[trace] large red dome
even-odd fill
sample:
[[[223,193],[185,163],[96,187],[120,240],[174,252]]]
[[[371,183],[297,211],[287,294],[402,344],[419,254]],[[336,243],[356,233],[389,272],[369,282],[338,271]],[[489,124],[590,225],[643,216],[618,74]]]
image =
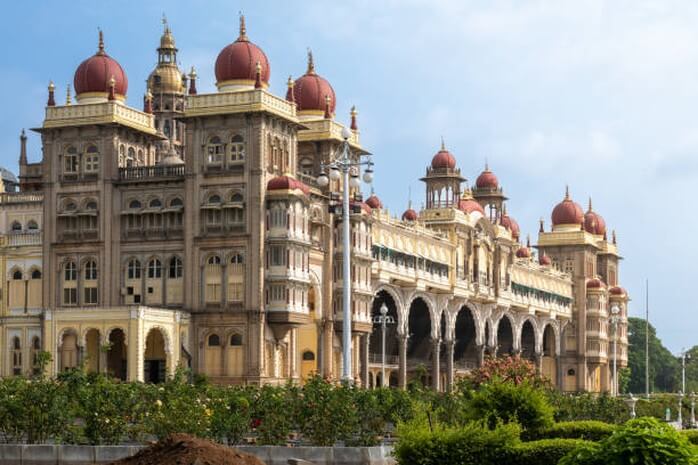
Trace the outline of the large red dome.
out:
[[[476,187],[479,189],[491,189],[496,190],[499,186],[498,179],[494,173],[486,166],[484,171],[480,174],[476,180]]]
[[[571,199],[567,190],[564,200],[556,205],[552,213],[552,225],[575,224],[582,224],[584,220],[584,215],[581,206],[572,200]]]
[[[516,240],[520,237],[520,228],[518,224],[515,219],[511,217],[504,211],[502,215],[500,220],[500,224],[511,232],[512,237]]]
[[[591,199],[589,201],[589,207],[588,211],[584,214],[584,227],[586,231],[592,234],[602,236],[606,233],[606,226],[605,221],[601,215],[592,210]]]
[[[120,64],[114,59],[107,55],[104,49],[103,33],[100,30],[99,37],[99,44],[97,53],[80,64],[77,69],[74,76],[74,88],[78,101],[83,97],[106,97],[110,90],[110,80],[114,78],[114,92],[117,97],[125,98],[128,87],[128,80],[126,74]]]
[[[466,213],[470,214],[474,212],[480,212],[484,217],[485,212],[481,204],[474,199],[470,191],[466,190],[463,195],[459,200],[458,204],[458,208],[462,211]]]
[[[412,222],[417,220],[418,219],[418,215],[416,211],[412,208],[408,208],[403,214],[402,216],[402,220],[404,221],[408,221]]]
[[[293,86],[288,88],[286,99],[295,102],[298,112],[302,113],[321,114],[325,114],[327,103],[327,97],[329,97],[329,111],[330,115],[334,115],[336,107],[336,95],[334,90],[330,83],[324,78],[316,73],[312,53],[308,52],[308,68],[305,74],[293,82]]]
[[[383,207],[381,200],[375,194],[371,194],[371,196],[367,199],[365,203],[370,207],[373,209],[382,209]]]
[[[215,72],[217,83],[219,90],[229,85],[234,85],[253,86],[256,79],[257,69],[257,62],[261,66],[261,80],[264,87],[268,86],[270,75],[270,65],[267,57],[260,47],[249,41],[246,32],[244,17],[240,17],[240,34],[237,40],[222,49],[217,58],[215,65]]]

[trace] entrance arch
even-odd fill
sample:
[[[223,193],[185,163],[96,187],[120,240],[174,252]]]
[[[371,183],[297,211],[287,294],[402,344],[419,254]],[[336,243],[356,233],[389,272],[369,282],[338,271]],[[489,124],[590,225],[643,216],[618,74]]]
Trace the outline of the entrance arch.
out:
[[[149,332],[146,341],[146,347],[144,357],[144,382],[157,383],[164,382],[167,374],[166,370],[167,362],[167,356],[165,348],[165,336],[159,328],[152,328]]]
[[[88,330],[85,335],[86,365],[87,370],[95,373],[100,372],[102,367],[101,364],[101,336],[99,330],[93,328]]]
[[[66,371],[75,368],[79,365],[79,354],[78,335],[76,330],[68,329],[62,335],[60,341],[61,344],[59,350],[59,371]]]
[[[477,339],[476,324],[473,313],[468,307],[464,306],[458,312],[455,323],[454,368],[462,370],[475,368],[478,362],[479,356],[477,348]]]
[[[513,329],[509,316],[503,315],[500,319],[497,326],[496,343],[496,356],[499,357],[505,355],[512,355],[514,347],[513,344],[514,339],[513,334]]]
[[[384,290],[380,290],[375,296],[373,300],[371,314],[373,318],[381,316],[380,309],[384,303],[388,309],[387,316],[392,318],[392,323],[386,324],[385,334],[386,348],[386,379],[391,369],[397,369],[398,365],[399,351],[398,328],[399,324],[397,306],[391,294]],[[372,331],[369,337],[369,364],[380,367],[382,360],[382,342],[381,333],[382,329],[381,324],[373,320]],[[374,379],[375,387],[384,387],[384,381],[378,373]]]
[[[531,361],[535,360],[536,344],[535,330],[530,320],[526,320],[522,325],[521,334],[521,357]]]
[[[124,381],[127,379],[127,359],[126,340],[124,331],[119,328],[114,328],[109,334],[109,348],[107,352],[107,374]]]
[[[407,364],[409,369],[413,370],[423,365],[428,370],[431,363],[433,344],[431,343],[432,323],[430,317],[430,311],[425,301],[421,298],[417,298],[412,301],[409,308],[408,327]],[[422,381],[425,385],[429,383],[428,375],[424,375]]]
[[[542,374],[550,380],[555,387],[558,382],[557,378],[556,349],[557,343],[556,338],[556,334],[551,324],[546,324],[543,334],[542,347],[543,352],[542,369]]]

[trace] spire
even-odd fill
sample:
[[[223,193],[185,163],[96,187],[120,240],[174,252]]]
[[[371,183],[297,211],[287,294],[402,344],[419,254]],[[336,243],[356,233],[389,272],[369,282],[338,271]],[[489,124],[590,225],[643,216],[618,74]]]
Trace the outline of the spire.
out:
[[[116,82],[114,76],[112,75],[108,82],[108,99],[109,101],[113,101],[116,99],[115,94],[115,84]]]
[[[569,190],[569,186],[567,184],[565,187],[565,196],[564,200],[570,200]]]
[[[485,162],[485,167],[484,171],[487,172],[491,171],[489,169],[488,161],[486,157]]]
[[[99,36],[98,43],[98,50],[97,55],[105,55],[104,44],[103,31],[100,29],[98,29],[98,38]]]
[[[162,18],[162,23],[164,28],[163,33],[165,34],[170,33],[170,31],[168,23],[167,18],[164,12],[163,11]]]
[[[55,90],[55,86],[52,80],[49,84],[48,87],[48,95],[47,106],[55,106],[55,93],[54,95]]]
[[[331,98],[328,94],[325,97],[325,109],[324,118],[327,119],[331,119],[331,116],[332,118],[330,107],[331,109]]]
[[[189,95],[196,95],[197,93],[196,84],[197,74],[194,67],[192,65],[189,75]]]
[[[592,200],[591,196],[589,196],[588,205],[588,211],[591,212],[592,210]]]
[[[411,191],[411,186],[408,186],[408,209],[410,209],[412,208]]]
[[[441,149],[439,150],[444,151],[446,150],[445,145],[444,139],[442,135],[441,138]]]
[[[261,65],[259,61],[256,62],[255,73],[255,84],[253,88],[258,89],[262,88],[262,78],[261,80],[262,69]]]
[[[249,41],[249,40],[246,34],[246,29],[245,18],[241,11],[239,14],[239,36],[237,40],[238,41]]]
[[[24,129],[22,129],[20,137],[20,152],[19,163],[21,167],[21,165],[25,165],[28,163],[27,156],[27,152],[26,148],[27,142],[27,137]]]
[[[309,47],[307,51],[308,57],[308,64],[306,74],[315,74],[315,69],[313,56],[312,52],[310,48]]]
[[[351,117],[351,123],[350,127],[353,131],[357,131],[358,130],[357,119],[357,114],[358,114],[355,106],[352,106],[350,113]]]
[[[72,104],[71,93],[71,89],[70,84],[67,85],[66,94],[66,106],[68,106]]]
[[[544,231],[544,219],[541,217],[539,221],[539,233],[543,233]]]
[[[288,91],[287,94],[287,100],[292,103],[295,103],[294,88],[295,83],[294,82],[291,75],[289,75],[287,82]]]
[[[615,246],[617,243],[616,233],[615,230],[612,230],[612,242]]]
[[[526,248],[529,249],[531,248],[530,238],[530,234],[527,234],[527,237]]]

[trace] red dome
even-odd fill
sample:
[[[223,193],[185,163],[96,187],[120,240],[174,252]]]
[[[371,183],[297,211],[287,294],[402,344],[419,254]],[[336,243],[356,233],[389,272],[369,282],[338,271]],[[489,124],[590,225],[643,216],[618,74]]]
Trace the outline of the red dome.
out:
[[[620,296],[623,295],[627,295],[627,291],[623,288],[619,286],[615,286],[610,289],[609,292],[612,295]]]
[[[472,198],[466,199],[461,198],[458,204],[458,208],[464,212],[470,214],[476,211],[481,213],[484,217],[485,212],[480,203],[473,199]]]
[[[402,217],[402,221],[416,221],[418,217],[418,215],[416,211],[411,208],[409,208],[403,213]]]
[[[284,175],[275,177],[270,180],[267,185],[267,190],[291,190],[298,189],[302,191],[306,194],[310,193],[309,192],[309,188],[304,183],[289,176]]]
[[[448,151],[443,146],[434,156],[431,163],[431,167],[434,169],[455,169],[456,165],[456,160],[454,156]]]
[[[252,85],[256,79],[257,69],[257,63],[259,63],[261,68],[261,80],[263,84],[268,85],[270,74],[270,65],[267,57],[260,47],[249,41],[246,32],[244,17],[240,17],[240,34],[237,40],[223,48],[217,58],[215,65],[215,72],[218,88],[230,81],[249,81],[242,84],[248,84]]]
[[[498,179],[494,173],[486,166],[484,171],[480,174],[476,180],[476,187],[479,189],[487,189],[496,190],[499,186]]]
[[[591,288],[598,289],[605,287],[605,284],[600,279],[596,278],[593,278],[588,280],[586,284],[587,288]]]
[[[539,264],[543,266],[550,266],[552,263],[551,259],[547,255],[543,254],[539,256]]]
[[[296,103],[296,107],[299,112],[320,112],[324,113],[326,109],[326,98],[329,97],[329,112],[331,116],[335,113],[336,103],[336,96],[334,90],[329,82],[315,72],[314,63],[312,53],[308,53],[308,68],[305,74],[296,80],[287,92],[286,99]]]
[[[82,62],[78,67],[74,75],[74,88],[77,98],[82,94],[92,93],[109,94],[109,81],[114,77],[114,94],[125,97],[128,87],[128,79],[123,69],[117,61],[106,54],[104,50],[104,45],[102,32],[100,30],[99,37],[99,46],[96,54]]]
[[[525,247],[521,247],[516,251],[516,256],[519,258],[529,258],[531,257],[531,253],[529,248]]]
[[[368,214],[372,214],[372,209],[370,205],[369,206],[367,202],[361,202],[351,201],[350,204],[351,207],[355,207],[355,206],[359,205],[361,209],[362,210]]]
[[[568,192],[566,192],[565,199],[554,207],[552,214],[552,225],[575,224],[582,224],[584,220],[584,216],[583,211],[580,205],[570,199]]]
[[[520,236],[520,229],[518,224],[515,219],[509,216],[504,212],[501,218],[500,224],[511,232],[513,238],[517,240]]]
[[[366,204],[373,209],[382,209],[383,207],[382,203],[378,197],[374,194],[373,194],[366,200]]]
[[[589,201],[589,207],[588,211],[584,214],[584,227],[586,231],[592,234],[603,236],[606,232],[606,227],[605,222],[602,216],[592,210],[591,199]]]

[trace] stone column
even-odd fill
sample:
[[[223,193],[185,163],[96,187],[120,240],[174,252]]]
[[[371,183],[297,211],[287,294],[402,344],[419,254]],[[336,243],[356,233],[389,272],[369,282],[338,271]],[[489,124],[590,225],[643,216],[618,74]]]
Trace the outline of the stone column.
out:
[[[561,356],[558,354],[555,359],[556,363],[557,383],[558,389],[563,392],[564,387],[564,383],[563,364]]]
[[[400,388],[405,389],[407,386],[407,348],[408,336],[404,335],[398,335],[399,349],[399,381],[398,383]]]
[[[476,344],[477,358],[477,366],[478,368],[483,366],[485,357],[487,351],[487,347],[486,344],[478,344],[477,346]]]
[[[361,345],[363,346],[362,356],[361,377],[362,387],[369,388],[369,355],[370,335],[366,334],[362,336],[363,342]]]
[[[446,390],[450,392],[452,390],[454,382],[454,352],[455,340],[446,340],[444,341],[446,348],[446,357],[447,383]]]
[[[534,362],[536,373],[539,375],[541,375],[543,371],[543,366],[542,368],[543,360],[543,354],[540,352],[535,352],[534,357]]]
[[[440,350],[441,342],[440,338],[435,338],[437,339],[432,339],[432,386],[434,390],[438,392],[440,389]]]

